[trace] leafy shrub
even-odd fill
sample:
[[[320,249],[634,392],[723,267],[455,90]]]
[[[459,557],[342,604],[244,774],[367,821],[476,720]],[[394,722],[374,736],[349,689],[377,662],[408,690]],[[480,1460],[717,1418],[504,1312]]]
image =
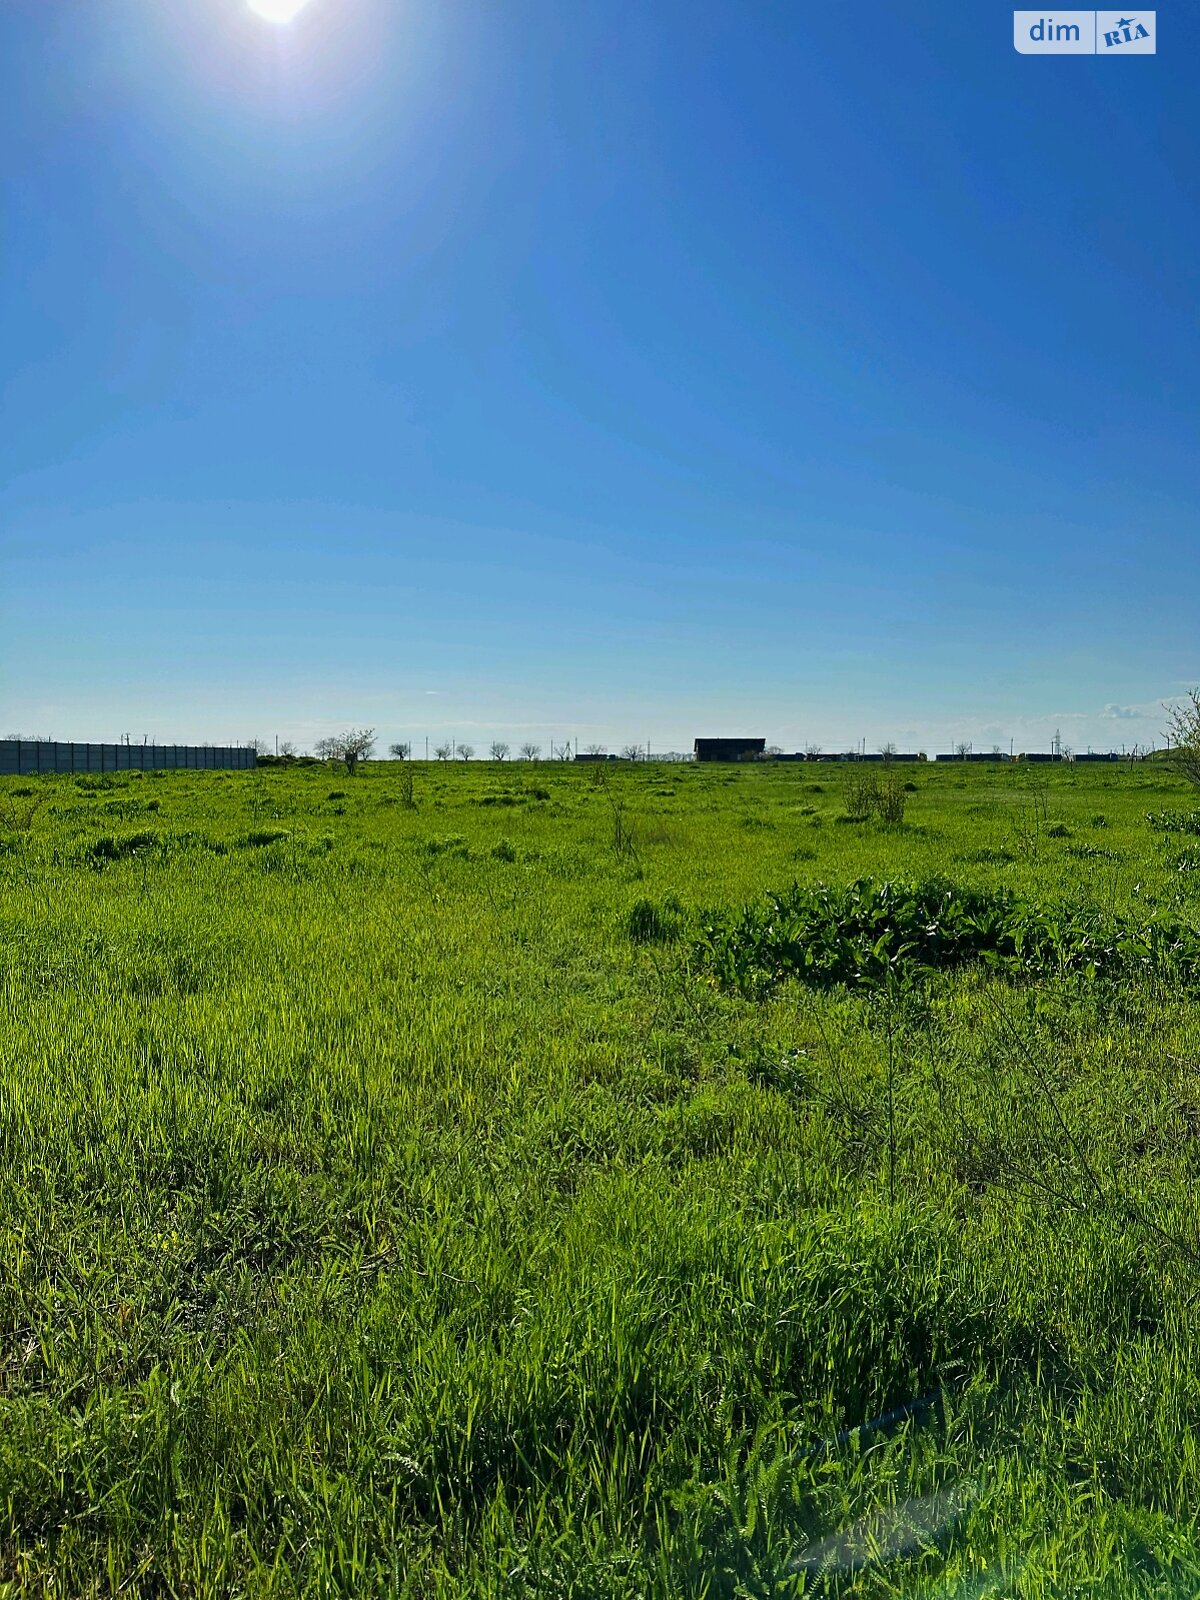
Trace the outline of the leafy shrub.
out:
[[[1071,836],[1071,831],[1065,823],[1057,822],[1049,825],[1045,831],[1048,838],[1067,838]]]
[[[291,838],[290,830],[275,828],[267,828],[252,831],[239,838],[237,842],[243,848],[257,848],[266,847]]]
[[[1160,920],[1141,926],[1120,918],[1105,919],[1097,910],[1031,902],[1009,891],[968,889],[939,880],[905,884],[866,878],[843,887],[795,885],[728,918],[713,918],[703,927],[696,946],[697,957],[723,987],[753,997],[791,976],[813,986],[881,983],[893,977],[910,978],[975,962],[1015,975],[1042,977],[1074,972],[1090,978],[1131,970],[1148,970],[1189,983],[1200,979],[1200,932],[1185,924]]]
[[[1200,835],[1200,811],[1185,812],[1181,811],[1164,810],[1156,813],[1149,813],[1146,820],[1153,831],[1169,833],[1182,833],[1192,835]]]
[[[499,840],[493,847],[491,853],[494,858],[507,863],[514,863],[517,859],[517,850],[513,843],[506,837]]]

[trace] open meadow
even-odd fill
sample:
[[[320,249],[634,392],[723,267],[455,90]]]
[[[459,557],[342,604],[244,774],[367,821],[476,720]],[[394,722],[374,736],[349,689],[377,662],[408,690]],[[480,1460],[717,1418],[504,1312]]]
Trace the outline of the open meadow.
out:
[[[1162,766],[896,766],[903,821],[847,813],[861,768],[804,763],[749,766],[386,763],[347,776],[324,766],[0,781],[0,1595],[718,1597],[850,1593],[874,1596],[1190,1596],[1200,1592],[1200,799]]]

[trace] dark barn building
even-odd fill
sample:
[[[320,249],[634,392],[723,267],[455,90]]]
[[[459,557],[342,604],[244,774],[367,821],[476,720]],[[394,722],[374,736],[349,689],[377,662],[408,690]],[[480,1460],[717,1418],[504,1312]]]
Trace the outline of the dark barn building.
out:
[[[752,760],[761,757],[765,750],[767,740],[763,738],[696,738],[694,742],[694,756],[697,761],[708,762],[727,762]]]

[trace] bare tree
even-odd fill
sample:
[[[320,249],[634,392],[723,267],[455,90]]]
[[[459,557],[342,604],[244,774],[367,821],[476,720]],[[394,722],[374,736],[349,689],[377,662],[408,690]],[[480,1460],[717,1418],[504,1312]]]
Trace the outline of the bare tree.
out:
[[[279,754],[281,758],[290,759],[294,759],[297,754],[297,749],[294,742],[286,739],[279,742]]]
[[[258,757],[263,757],[272,753],[271,747],[265,739],[255,737],[247,740],[246,743],[247,748],[252,749]]]
[[[535,761],[540,758],[541,750],[540,745],[531,742],[527,742],[520,747],[519,755],[522,760],[531,761]]]
[[[510,752],[510,748],[508,744],[502,741],[496,741],[491,744],[490,751],[491,760],[501,762],[508,758]]]
[[[360,762],[368,760],[374,751],[375,741],[375,730],[370,728],[352,729],[318,740],[314,750],[320,759],[340,761],[344,764],[348,775],[355,776]]]
[[[468,744],[460,744],[457,748],[457,758],[464,761],[470,761],[474,756],[474,747]]]
[[[605,745],[594,743],[585,746],[585,753],[592,756],[597,756],[605,754]]]
[[[897,755],[897,746],[893,741],[888,741],[879,746],[879,753],[883,758],[886,763],[890,763]]]
[[[961,741],[955,744],[954,751],[955,755],[961,759],[965,760],[968,755],[972,753],[972,741]]]
[[[810,743],[805,746],[805,753],[807,758],[812,759],[819,757],[823,753],[822,746],[818,743]]]
[[[624,746],[621,752],[622,759],[636,761],[642,758],[641,746],[634,744]]]
[[[569,761],[573,759],[573,752],[569,741],[564,744],[559,746],[552,746],[552,753],[553,759],[561,761]]]
[[[1165,733],[1173,765],[1194,784],[1200,785],[1200,688],[1193,688],[1182,703],[1167,708],[1168,723]]]
[[[450,744],[443,744],[435,747],[434,753],[437,760],[442,761],[449,761],[452,754],[452,748]]]
[[[404,761],[409,759],[411,755],[411,744],[408,742],[396,742],[389,745],[389,754],[394,760]]]

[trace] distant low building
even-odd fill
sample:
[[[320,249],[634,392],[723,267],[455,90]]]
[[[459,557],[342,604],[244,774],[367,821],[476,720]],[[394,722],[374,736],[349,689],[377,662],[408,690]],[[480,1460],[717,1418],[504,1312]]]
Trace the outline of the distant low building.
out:
[[[939,762],[955,761],[960,762],[1007,762],[1012,759],[1008,753],[998,751],[989,752],[943,753],[936,755],[935,760]]]
[[[694,756],[697,762],[738,762],[758,759],[765,753],[766,738],[728,737],[724,738],[696,738],[694,742]]]

